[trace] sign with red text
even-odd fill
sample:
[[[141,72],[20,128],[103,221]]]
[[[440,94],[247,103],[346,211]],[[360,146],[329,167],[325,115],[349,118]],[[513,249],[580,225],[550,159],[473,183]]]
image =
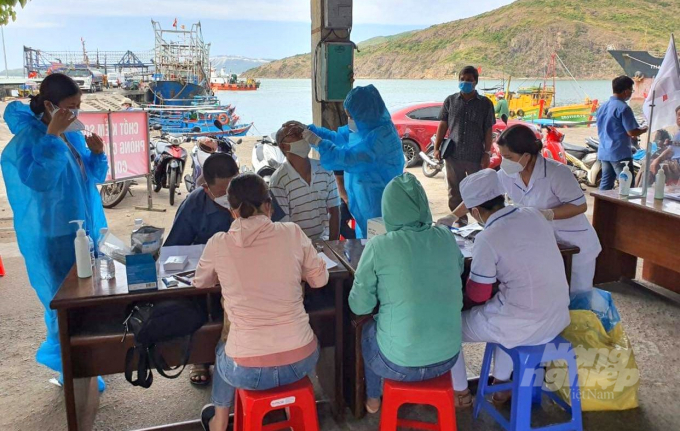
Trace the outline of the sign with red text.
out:
[[[94,133],[100,136],[104,143],[105,149],[109,162],[109,170],[106,182],[116,181],[148,175],[150,171],[148,113],[141,111],[121,111],[119,112],[81,112],[78,118],[86,125],[86,133]]]

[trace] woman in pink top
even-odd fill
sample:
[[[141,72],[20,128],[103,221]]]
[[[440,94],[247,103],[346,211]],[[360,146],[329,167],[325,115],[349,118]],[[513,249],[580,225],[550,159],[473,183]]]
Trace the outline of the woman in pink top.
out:
[[[316,288],[326,285],[329,277],[325,263],[300,227],[293,223],[273,223],[270,218],[272,203],[266,184],[260,177],[252,174],[244,174],[233,179],[228,190],[230,210],[235,220],[228,232],[215,234],[208,242],[198,265],[194,285],[199,288],[221,285],[225,311],[231,324],[226,344],[220,343],[216,350],[215,373],[212,392],[212,404],[203,408],[201,419],[206,431],[226,431],[236,388],[252,390],[266,390],[298,381],[314,370],[319,354],[318,344],[309,324],[309,318],[303,306],[302,280]]]

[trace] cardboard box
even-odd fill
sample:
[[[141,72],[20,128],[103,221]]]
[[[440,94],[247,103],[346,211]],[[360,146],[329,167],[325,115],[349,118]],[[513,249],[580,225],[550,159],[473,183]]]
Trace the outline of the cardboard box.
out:
[[[381,216],[376,218],[368,219],[367,226],[367,239],[371,239],[372,237],[377,236],[383,235],[387,233],[384,222]]]

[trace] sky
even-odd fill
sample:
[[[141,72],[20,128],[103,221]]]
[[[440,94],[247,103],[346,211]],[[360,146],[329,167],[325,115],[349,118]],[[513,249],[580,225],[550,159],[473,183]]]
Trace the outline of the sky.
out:
[[[82,49],[80,39],[84,38],[90,57],[95,50],[140,51],[153,49],[154,41],[151,19],[157,20],[164,29],[170,29],[175,18],[187,27],[200,20],[205,41],[211,43],[211,56],[234,55],[255,58],[278,59],[310,51],[310,0],[52,0],[30,0],[24,9],[18,9],[16,21],[7,25],[4,30],[8,69],[21,68],[23,64],[23,46],[49,51],[78,51]],[[358,42],[377,36],[386,36],[472,16],[509,4],[513,0],[478,0],[474,2],[461,2],[452,0],[354,0],[352,40]],[[4,69],[4,63],[0,63],[0,70]]]

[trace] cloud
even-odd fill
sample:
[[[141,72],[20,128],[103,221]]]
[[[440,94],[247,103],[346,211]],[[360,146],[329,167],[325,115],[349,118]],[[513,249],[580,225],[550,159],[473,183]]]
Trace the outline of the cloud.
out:
[[[17,23],[32,16],[85,16],[96,17],[149,16],[156,20],[179,18],[184,23],[201,19],[243,20],[258,21],[299,22],[311,22],[310,0],[189,0],[118,0],[113,2],[101,0],[63,0],[43,2],[29,2],[26,8],[17,12]],[[358,24],[415,25],[426,26],[472,16],[512,2],[514,0],[479,0],[475,2],[455,2],[451,0],[354,0],[354,22]]]

